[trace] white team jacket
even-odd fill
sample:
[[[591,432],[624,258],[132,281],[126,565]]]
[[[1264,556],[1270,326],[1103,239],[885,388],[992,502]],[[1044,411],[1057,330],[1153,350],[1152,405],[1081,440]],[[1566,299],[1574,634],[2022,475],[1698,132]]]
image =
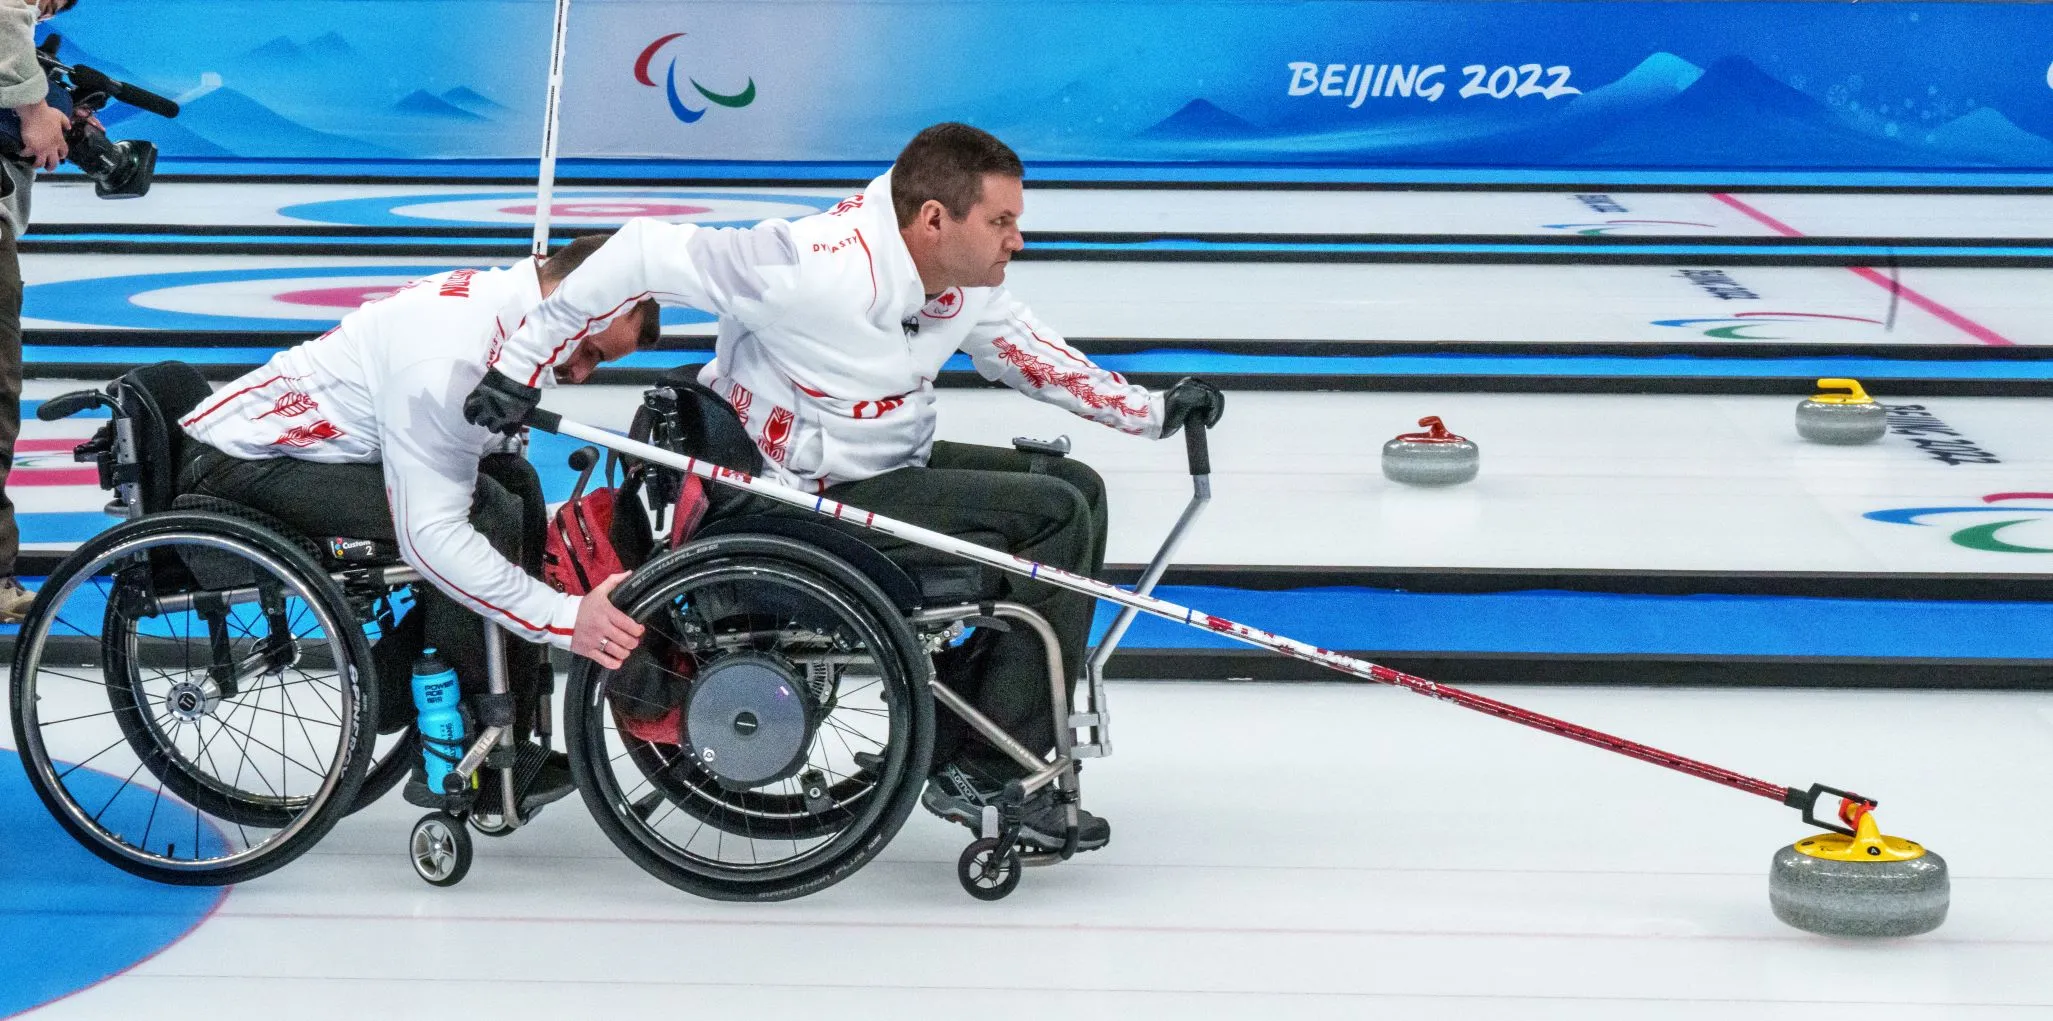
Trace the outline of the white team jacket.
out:
[[[927,461],[935,430],[934,378],[958,349],[970,355],[979,374],[1108,426],[1150,437],[1160,434],[1161,398],[1088,361],[1002,288],[951,288],[929,301],[895,223],[888,173],[826,213],[742,229],[712,229],[633,219],[559,286],[493,356],[493,365],[516,381],[537,387],[578,343],[645,298],[696,307],[719,315],[716,356],[699,377],[733,404],[778,481],[814,491]]]
[[[500,555],[468,521],[480,457],[502,446],[504,438],[464,421],[461,403],[484,375],[487,357],[542,298],[533,261],[495,270],[461,270],[415,281],[389,297],[362,306],[324,337],[281,352],[260,368],[223,387],[181,422],[189,435],[233,456],[248,459],[291,457],[326,463],[381,463],[402,557],[442,591],[532,640],[568,648],[580,600],[552,589]],[[539,385],[554,385],[553,373],[544,373]]]

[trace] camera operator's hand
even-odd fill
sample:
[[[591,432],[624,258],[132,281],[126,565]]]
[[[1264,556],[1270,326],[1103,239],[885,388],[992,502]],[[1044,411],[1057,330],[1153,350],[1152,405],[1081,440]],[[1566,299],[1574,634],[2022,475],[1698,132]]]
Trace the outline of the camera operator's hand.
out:
[[[463,411],[466,421],[492,431],[512,435],[521,429],[528,414],[539,404],[541,393],[539,389],[518,383],[495,369],[490,369],[464,401]]]
[[[1184,377],[1163,393],[1164,411],[1160,437],[1166,439],[1176,434],[1187,422],[1195,421],[1207,428],[1215,427],[1223,414],[1225,401],[1223,393],[1213,385],[1193,377]]]
[[[80,105],[75,107],[72,116],[72,124],[76,127],[90,127],[105,133],[105,127],[97,117],[97,109],[89,106]]]
[[[24,155],[31,158],[35,167],[40,170],[53,170],[68,156],[68,144],[64,136],[71,120],[62,112],[52,107],[45,100],[15,109],[20,119]]]

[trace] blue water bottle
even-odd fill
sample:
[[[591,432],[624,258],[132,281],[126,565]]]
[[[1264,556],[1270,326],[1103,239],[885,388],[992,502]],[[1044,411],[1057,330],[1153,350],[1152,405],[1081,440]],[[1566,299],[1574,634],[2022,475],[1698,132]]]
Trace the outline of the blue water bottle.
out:
[[[445,778],[462,758],[465,750],[465,722],[460,707],[460,695],[457,674],[438,659],[434,649],[427,649],[412,670],[412,692],[418,713],[417,726],[425,769],[426,786],[429,792],[438,795],[449,793],[444,786]]]

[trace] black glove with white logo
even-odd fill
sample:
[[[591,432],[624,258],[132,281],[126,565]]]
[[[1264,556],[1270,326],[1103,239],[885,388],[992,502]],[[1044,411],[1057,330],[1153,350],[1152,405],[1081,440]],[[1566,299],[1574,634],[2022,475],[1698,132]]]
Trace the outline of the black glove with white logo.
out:
[[[1196,421],[1208,429],[1216,426],[1223,414],[1225,400],[1223,394],[1217,387],[1193,377],[1184,377],[1163,393],[1164,414],[1160,438],[1167,438],[1176,434],[1187,421]]]
[[[465,400],[463,407],[464,417],[468,422],[498,433],[514,435],[520,431],[529,413],[538,406],[541,396],[541,389],[520,384],[493,368],[489,370]]]

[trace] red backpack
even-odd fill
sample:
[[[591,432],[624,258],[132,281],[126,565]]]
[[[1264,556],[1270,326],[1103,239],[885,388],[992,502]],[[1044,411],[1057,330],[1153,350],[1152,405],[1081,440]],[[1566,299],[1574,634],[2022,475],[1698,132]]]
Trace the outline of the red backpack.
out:
[[[581,471],[573,495],[551,516],[542,559],[542,578],[559,591],[582,596],[612,574],[635,569],[647,561],[655,549],[651,519],[641,499],[645,471],[639,466],[627,470],[623,482],[585,491],[598,458],[596,447],[583,447],[572,455],[571,466]],[[688,539],[703,518],[708,504],[701,479],[686,475],[671,512],[665,548],[674,548]],[[608,477],[616,470],[620,459],[608,456]]]
[[[624,462],[618,455],[607,454],[606,479],[620,478],[616,484],[585,491],[599,459],[596,447],[583,447],[571,456],[571,466],[581,473],[572,495],[550,520],[543,556],[543,579],[568,594],[583,595],[612,574],[640,567],[656,549],[649,509],[670,515],[663,548],[676,548],[688,540],[706,516],[714,496],[699,477],[637,461]],[[670,450],[688,450],[697,456],[756,475],[763,470],[760,455],[749,441],[731,407],[714,392],[696,383],[696,365],[671,370],[646,394],[630,428],[629,437]]]

